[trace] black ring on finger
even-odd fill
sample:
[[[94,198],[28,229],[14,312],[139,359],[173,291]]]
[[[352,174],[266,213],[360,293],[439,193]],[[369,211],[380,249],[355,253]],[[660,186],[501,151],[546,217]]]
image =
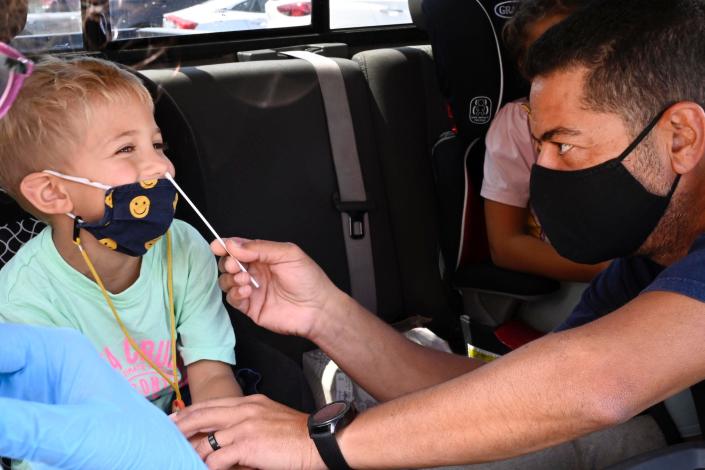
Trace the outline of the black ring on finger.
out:
[[[221,449],[221,447],[217,441],[213,432],[207,434],[208,441],[213,451],[217,451],[217,450]]]

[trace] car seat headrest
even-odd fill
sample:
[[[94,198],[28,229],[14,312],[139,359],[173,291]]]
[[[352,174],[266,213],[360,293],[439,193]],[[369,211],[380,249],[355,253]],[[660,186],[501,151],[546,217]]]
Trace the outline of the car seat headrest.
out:
[[[458,134],[467,144],[477,139],[483,139],[492,119],[501,106],[528,93],[528,87],[518,72],[514,63],[505,53],[501,38],[501,32],[505,22],[513,13],[518,0],[421,0],[426,28],[430,37],[440,89],[450,106],[457,125]]]

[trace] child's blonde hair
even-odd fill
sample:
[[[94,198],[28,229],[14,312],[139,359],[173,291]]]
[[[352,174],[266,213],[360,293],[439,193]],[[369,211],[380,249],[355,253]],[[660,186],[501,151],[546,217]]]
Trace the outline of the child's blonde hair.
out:
[[[96,104],[122,102],[136,98],[153,110],[153,103],[149,92],[135,75],[107,61],[86,57],[74,58],[69,60],[47,57],[37,63],[32,74],[25,81],[23,87],[9,112],[0,121],[0,186],[23,205],[27,205],[20,194],[19,187],[22,180],[28,174],[46,169],[56,169],[69,158],[70,154],[83,139],[88,126],[101,126],[100,122],[92,122],[92,109]]]

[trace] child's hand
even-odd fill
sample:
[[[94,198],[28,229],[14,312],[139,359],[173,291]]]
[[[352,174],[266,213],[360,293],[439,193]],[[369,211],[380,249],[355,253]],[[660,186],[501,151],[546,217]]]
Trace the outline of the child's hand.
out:
[[[203,464],[180,432],[161,411],[142,397],[100,357],[87,339],[74,330],[55,328],[51,329],[22,325],[0,324],[0,448],[0,455],[15,459],[22,459],[68,469],[182,468],[187,469],[204,468]]]
[[[249,316],[258,324],[272,331],[285,334],[293,334],[311,339],[321,330],[328,315],[333,310],[339,309],[345,294],[335,287],[319,266],[297,246],[293,244],[257,240],[227,239],[226,243],[229,251],[242,262],[249,264],[248,270],[260,283],[260,289],[253,288],[248,274],[241,271],[234,260],[226,255],[225,249],[215,240],[211,245],[212,252],[222,257],[218,265],[222,273],[219,280],[220,287],[227,295],[226,299],[233,306]]]

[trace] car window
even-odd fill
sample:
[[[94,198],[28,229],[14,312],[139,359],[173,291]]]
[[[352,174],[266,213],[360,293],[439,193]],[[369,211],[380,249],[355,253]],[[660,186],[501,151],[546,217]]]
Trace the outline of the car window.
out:
[[[331,29],[408,24],[412,23],[408,4],[408,0],[330,0],[330,25]]]
[[[311,2],[278,1],[268,10],[268,0],[152,0],[84,0],[86,4],[86,27],[95,28],[107,41],[159,36],[169,36],[215,32],[253,30],[311,25]],[[83,49],[81,0],[30,0],[30,10],[26,27],[17,40],[23,44],[23,50]],[[72,41],[67,40],[66,36],[75,36]],[[30,37],[35,41],[28,45]]]
[[[23,50],[70,50],[83,48],[82,29],[82,21],[80,0],[29,0],[28,5],[28,13],[26,25],[15,40],[29,45],[32,47],[24,47]]]
[[[263,30],[308,26],[312,24],[313,10],[316,0],[89,0],[29,0],[30,11],[25,29],[16,40],[21,43],[21,49],[28,51],[53,51],[91,49],[100,49],[108,42],[162,36],[177,36],[204,33]],[[407,0],[321,0],[329,2],[330,20],[330,29],[352,28],[410,24],[411,20]]]

